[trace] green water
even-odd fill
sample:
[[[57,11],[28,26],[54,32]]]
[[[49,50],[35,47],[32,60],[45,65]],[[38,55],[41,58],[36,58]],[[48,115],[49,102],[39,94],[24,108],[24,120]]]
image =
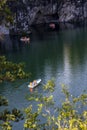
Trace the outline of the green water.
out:
[[[69,90],[72,95],[77,96],[82,93],[83,90],[87,90],[87,35],[87,28],[75,28],[77,29],[72,29],[56,31],[51,32],[39,31],[34,32],[30,37],[30,44],[26,44],[21,42],[20,41],[17,37],[13,37],[6,36],[4,41],[1,43],[0,48],[0,53],[7,56],[8,59],[13,61],[17,63],[22,62],[26,63],[25,69],[27,72],[31,72],[32,74],[31,78],[27,80],[17,81],[14,83],[4,83],[0,85],[0,94],[5,96],[8,98],[10,106],[9,107],[10,109],[14,107],[21,108],[25,107],[29,105],[29,103],[25,98],[26,94],[30,94],[27,84],[34,79],[36,79],[41,78],[43,83],[47,83],[45,82],[53,77],[55,80],[55,90],[53,94],[54,96],[54,100],[56,101],[56,105],[60,105],[61,99],[65,98],[61,92],[61,84],[63,83],[67,86],[68,86]],[[23,128],[21,124],[23,123],[21,121],[19,124],[15,124],[14,126],[14,130],[22,130]],[[41,85],[36,88],[38,92],[44,94],[42,90],[42,86]]]

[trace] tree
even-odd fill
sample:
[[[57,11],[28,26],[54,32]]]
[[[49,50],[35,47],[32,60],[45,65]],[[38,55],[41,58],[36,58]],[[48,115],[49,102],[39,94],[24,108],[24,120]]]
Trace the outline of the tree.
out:
[[[85,105],[87,108],[87,93],[82,94],[78,97],[73,97],[69,92],[65,85],[62,85],[62,92],[63,92],[65,96],[65,100],[62,102],[61,107],[55,107],[55,102],[53,98],[52,93],[49,93],[45,96],[42,95],[37,93],[32,93],[34,94],[29,95],[28,100],[31,101],[31,100],[34,101],[34,106],[35,104],[38,106],[36,107],[35,107],[31,105],[25,109],[26,117],[26,119],[24,125],[25,128],[30,129],[37,130],[35,129],[42,130],[40,129],[45,130],[86,130],[87,128],[87,110],[83,109],[82,109]],[[48,81],[46,85],[44,86],[44,90],[46,91],[50,91],[50,92],[54,91],[54,85],[53,81]],[[33,107],[34,108],[37,108],[34,113]],[[44,122],[41,120],[42,118],[44,121]],[[36,101],[37,103],[35,103]]]
[[[17,79],[27,78],[29,75],[30,74],[26,74],[23,69],[24,68],[24,64],[22,63],[17,64],[7,60],[5,56],[0,56],[0,82],[7,81],[15,81]]]
[[[4,81],[11,81],[9,82],[14,81],[17,79],[29,78],[27,77],[29,77],[29,73],[28,75],[25,71],[24,73],[23,67],[24,69],[24,64],[21,63],[17,64],[7,60],[5,56],[0,56],[0,82],[2,83]],[[8,110],[6,109],[1,112],[0,113],[0,121],[3,121],[1,122],[3,123],[0,122],[0,129],[5,130],[12,130],[11,122],[16,121],[22,120],[23,119],[23,115],[21,111],[16,108],[15,108],[11,110]],[[7,106],[8,104],[8,100],[4,97],[0,95],[0,106]]]
[[[7,0],[1,0],[0,3],[0,24],[4,23],[5,25],[7,21],[8,22],[12,22],[13,18],[12,19],[12,14],[9,7],[7,3],[9,1]]]
[[[85,105],[87,108],[87,93],[84,91],[81,95],[77,97],[73,97],[68,90],[65,85],[62,85],[62,91],[65,96],[65,100],[62,102],[61,107],[55,106],[55,102],[52,94],[55,88],[55,85],[53,80],[49,80],[45,85],[44,83],[43,90],[45,91],[45,95],[40,94],[36,91],[33,92],[27,96],[27,100],[34,102],[33,105],[29,105],[28,107],[24,109],[25,114],[23,115],[20,110],[15,109],[10,112],[5,110],[3,116],[4,114],[4,118],[0,117],[1,120],[4,119],[3,121],[3,125],[2,123],[1,126],[3,129],[4,130],[12,130],[11,122],[16,120],[17,119],[23,119],[25,120],[24,125],[24,129],[35,130],[56,130],[86,130],[87,128],[87,110],[83,109]],[[4,100],[6,99],[5,98],[1,98],[0,96],[0,100],[4,101],[3,105],[4,104],[8,102]],[[37,106],[32,106],[35,105]],[[42,121],[43,120],[45,121]]]
[[[23,119],[23,113],[19,110],[15,108],[11,110],[6,109],[1,112],[0,113],[0,121],[3,121],[1,122],[0,123],[0,130],[12,130],[12,127],[11,122],[17,122]],[[3,106],[7,106],[8,105],[8,101],[5,97],[1,96],[0,97],[0,107]]]

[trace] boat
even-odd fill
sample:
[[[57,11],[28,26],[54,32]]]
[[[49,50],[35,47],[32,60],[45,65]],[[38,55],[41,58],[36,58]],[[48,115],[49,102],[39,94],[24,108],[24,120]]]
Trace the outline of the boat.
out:
[[[54,23],[50,23],[49,26],[51,29],[55,29],[55,24]]]
[[[29,42],[30,40],[30,38],[24,37],[23,36],[20,40],[24,42]]]
[[[30,88],[34,88],[38,85],[40,84],[41,80],[42,79],[38,79],[36,80],[32,81],[34,82],[29,82],[31,83],[27,86]]]

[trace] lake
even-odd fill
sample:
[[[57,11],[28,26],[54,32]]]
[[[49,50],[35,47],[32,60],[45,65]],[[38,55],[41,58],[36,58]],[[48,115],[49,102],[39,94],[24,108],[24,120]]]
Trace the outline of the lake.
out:
[[[23,62],[25,63],[25,71],[27,72],[31,72],[31,75],[32,74],[30,78],[26,80],[19,80],[13,83],[7,83],[7,82],[0,84],[0,95],[2,95],[6,97],[9,101],[9,106],[8,108],[10,109],[15,107],[19,109],[26,107],[30,104],[26,99],[26,95],[30,94],[30,92],[27,86],[29,82],[35,79],[41,78],[42,79],[42,83],[46,83],[47,81],[48,80],[54,78],[55,80],[55,90],[53,94],[54,96],[54,100],[56,101],[56,105],[59,106],[61,102],[61,99],[64,99],[64,95],[61,92],[61,85],[64,84],[68,87],[69,90],[72,95],[77,96],[81,94],[85,90],[87,90],[87,27],[80,27],[72,29],[67,29],[56,31],[45,31],[44,29],[34,30],[32,34],[30,36],[30,42],[29,44],[21,42],[19,38],[15,36],[11,37],[7,36],[5,36],[5,40],[0,44],[0,54],[6,56],[8,60],[10,60],[16,63]],[[23,121],[22,120],[19,124],[17,123],[13,126],[14,130],[22,130],[23,126],[22,125]],[[37,89],[39,93],[44,93],[42,90],[42,85],[41,85],[36,88]]]

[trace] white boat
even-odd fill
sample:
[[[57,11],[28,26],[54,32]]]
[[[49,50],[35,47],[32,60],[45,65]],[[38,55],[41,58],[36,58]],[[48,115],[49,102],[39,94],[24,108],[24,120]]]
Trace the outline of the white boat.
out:
[[[40,84],[41,80],[42,79],[38,79],[36,80],[32,81],[34,82],[29,82],[31,83],[27,86],[30,88],[34,88],[38,85]]]
[[[30,40],[30,38],[24,37],[23,36],[20,40],[24,42],[29,42]]]

